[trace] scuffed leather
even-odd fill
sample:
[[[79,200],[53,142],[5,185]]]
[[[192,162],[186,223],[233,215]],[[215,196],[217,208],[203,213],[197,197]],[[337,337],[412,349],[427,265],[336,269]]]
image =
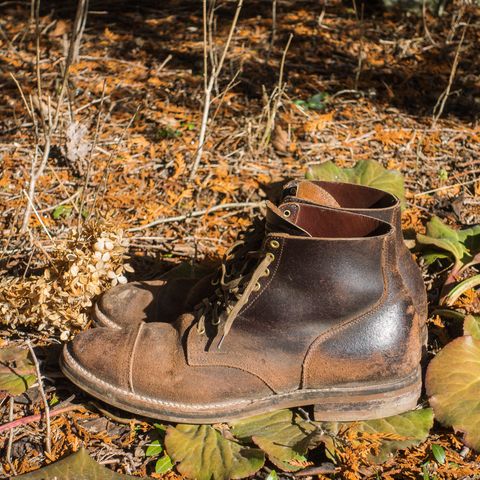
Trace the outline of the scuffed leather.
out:
[[[404,286],[393,259],[395,242],[386,240],[384,269],[385,281],[385,295],[378,309],[344,323],[319,336],[309,349],[305,358],[302,384],[303,388],[314,388],[318,385],[335,386],[340,382],[349,383],[368,380],[373,383],[379,383],[408,376],[420,363],[422,352],[422,343],[419,329],[420,323],[414,308],[412,300]]]

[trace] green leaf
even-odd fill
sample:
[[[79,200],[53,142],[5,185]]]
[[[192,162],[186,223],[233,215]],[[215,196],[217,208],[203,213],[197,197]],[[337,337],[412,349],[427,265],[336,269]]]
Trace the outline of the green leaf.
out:
[[[86,450],[82,448],[78,451],[60,460],[37,471],[14,477],[15,480],[109,480],[139,480],[139,477],[130,476],[116,473],[99,464],[89,456]]]
[[[440,464],[444,464],[446,459],[446,455],[445,451],[443,447],[437,444],[432,444],[431,447],[432,453],[436,461]]]
[[[386,170],[381,164],[373,160],[361,160],[352,168],[340,168],[330,161],[325,162],[310,167],[306,174],[306,178],[312,180],[319,180],[359,184],[383,190],[397,196],[403,203],[404,199],[404,182],[402,174],[397,171]]]
[[[464,335],[468,335],[472,336],[476,340],[480,340],[480,316],[469,315],[465,317],[463,329],[464,329]]]
[[[73,208],[71,205],[58,205],[54,210],[52,215],[55,220],[60,219],[58,218],[64,217],[66,218],[70,216],[72,212]]]
[[[448,344],[433,358],[428,367],[426,377],[426,389],[430,403],[434,410],[436,418],[441,423],[464,433],[464,440],[467,445],[479,451],[480,449],[480,341],[469,335],[455,339]],[[465,326],[466,331],[476,334],[471,320]]]
[[[299,99],[293,101],[294,104],[303,108],[308,109],[320,111],[325,109],[329,101],[329,95],[325,92],[321,92],[311,96],[307,101]]]
[[[328,96],[329,95],[324,92],[320,92],[312,96],[308,99],[307,104],[308,108],[314,110],[324,110],[328,101]]]
[[[254,474],[263,466],[265,459],[263,452],[257,449],[244,447],[236,442],[227,439],[211,426],[203,425],[185,425],[173,427],[168,427],[165,442],[165,447],[172,460],[178,464],[177,469],[185,477],[198,480],[224,480],[244,478]]]
[[[473,257],[480,252],[480,225],[461,230],[457,230],[448,226],[438,216],[433,216],[426,226],[426,234],[417,234],[417,242],[423,245],[427,245],[448,253],[453,260],[460,263],[465,264],[472,261]],[[431,261],[431,247],[427,254]]]
[[[2,348],[0,351],[0,391],[4,391],[11,395],[17,395],[21,394],[29,388],[36,380],[36,371],[34,365],[30,358],[28,349],[23,349],[16,347],[11,348]]]
[[[163,451],[163,448],[159,440],[155,440],[151,442],[150,443],[145,453],[146,457],[157,456]]]
[[[433,412],[431,408],[415,410],[398,415],[380,419],[357,422],[329,423],[322,423],[322,429],[333,434],[337,434],[343,426],[349,426],[360,434],[363,432],[377,434],[393,435],[403,437],[400,439],[384,439],[377,455],[372,456],[372,460],[378,463],[382,463],[399,450],[411,447],[419,444],[426,440],[430,430],[433,426]],[[327,442],[326,447],[333,453],[335,449],[335,439],[331,442]]]
[[[275,470],[272,470],[266,478],[265,480],[278,480],[278,476]]]
[[[171,458],[166,454],[159,459],[157,461],[155,465],[155,472],[159,474],[167,473],[169,471],[173,468],[173,464]]]
[[[298,414],[294,414],[291,410],[284,409],[264,414],[243,420],[235,422],[231,424],[232,433],[241,440],[246,441],[252,441],[267,454],[268,458],[274,465],[283,470],[293,472],[301,469],[302,467],[290,463],[294,460],[300,460],[299,456],[304,455],[307,451],[312,435],[317,432],[316,426],[302,419]]]
[[[432,265],[434,262],[438,260],[449,259],[451,260],[451,256],[449,254],[440,252],[430,251],[423,251],[422,256],[428,266]]]
[[[454,305],[457,300],[465,293],[469,290],[480,285],[480,274],[466,279],[454,286],[445,297],[445,301],[446,305],[450,306]]]

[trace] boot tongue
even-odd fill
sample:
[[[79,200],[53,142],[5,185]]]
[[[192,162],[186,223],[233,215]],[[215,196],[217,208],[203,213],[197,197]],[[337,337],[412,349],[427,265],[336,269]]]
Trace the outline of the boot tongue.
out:
[[[266,225],[266,229],[268,232],[279,233],[286,233],[290,235],[299,236],[311,236],[307,231],[302,228],[298,226],[292,221],[285,217],[284,212],[277,207],[269,201],[267,201]]]
[[[283,201],[287,201],[288,197],[293,197],[313,203],[317,205],[336,208],[340,208],[340,204],[335,199],[332,195],[322,188],[311,181],[291,181],[285,187],[283,193]]]

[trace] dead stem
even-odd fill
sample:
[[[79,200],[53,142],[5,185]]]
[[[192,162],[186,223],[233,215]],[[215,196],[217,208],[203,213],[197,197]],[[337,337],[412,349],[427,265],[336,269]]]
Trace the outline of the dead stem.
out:
[[[237,7],[223,51],[222,55],[218,64],[213,70],[209,80],[205,89],[204,106],[200,131],[196,156],[189,176],[190,182],[194,178],[201,161],[207,131],[207,127],[211,105],[212,90],[219,77],[221,71],[237,24],[240,12],[243,4],[243,0],[238,0]],[[206,8],[205,6],[207,0],[204,0],[204,12]],[[205,66],[205,72],[207,72],[207,68]],[[204,59],[206,65],[206,56]]]
[[[16,470],[12,462],[11,457],[11,453],[13,444],[14,436],[14,425],[12,425],[14,423],[13,419],[14,407],[14,399],[12,396],[9,400],[9,423],[11,426],[7,429],[9,429],[9,436],[6,455],[7,463],[8,463],[12,473],[16,476]]]
[[[227,203],[213,206],[213,207],[195,211],[190,214],[186,215],[182,215],[166,218],[161,218],[139,227],[134,227],[126,230],[129,232],[141,231],[148,228],[161,224],[180,221],[195,217],[202,216],[206,214],[226,209],[259,208],[264,202],[238,202],[236,203]]]
[[[45,446],[46,452],[49,456],[51,453],[51,435],[50,414],[50,410],[48,402],[43,385],[39,362],[29,339],[27,339],[26,343],[28,347],[34,363],[36,371],[38,383],[39,391],[44,405],[45,417],[46,431]]]

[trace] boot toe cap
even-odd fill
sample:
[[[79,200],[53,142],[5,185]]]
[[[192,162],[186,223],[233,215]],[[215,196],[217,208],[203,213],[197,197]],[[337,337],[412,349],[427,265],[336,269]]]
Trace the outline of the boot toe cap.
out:
[[[151,316],[155,307],[155,290],[145,283],[139,282],[134,282],[114,287],[102,295],[95,306],[95,317],[100,326],[104,326],[114,328],[124,328],[135,325],[147,319],[148,316]]]
[[[105,384],[115,385],[121,388],[127,388],[129,379],[128,374],[129,370],[128,366],[130,358],[132,347],[137,329],[115,330],[107,328],[96,328],[78,334],[73,341],[65,346],[61,363],[65,374],[79,386],[91,390],[92,386],[96,389],[101,388]]]

